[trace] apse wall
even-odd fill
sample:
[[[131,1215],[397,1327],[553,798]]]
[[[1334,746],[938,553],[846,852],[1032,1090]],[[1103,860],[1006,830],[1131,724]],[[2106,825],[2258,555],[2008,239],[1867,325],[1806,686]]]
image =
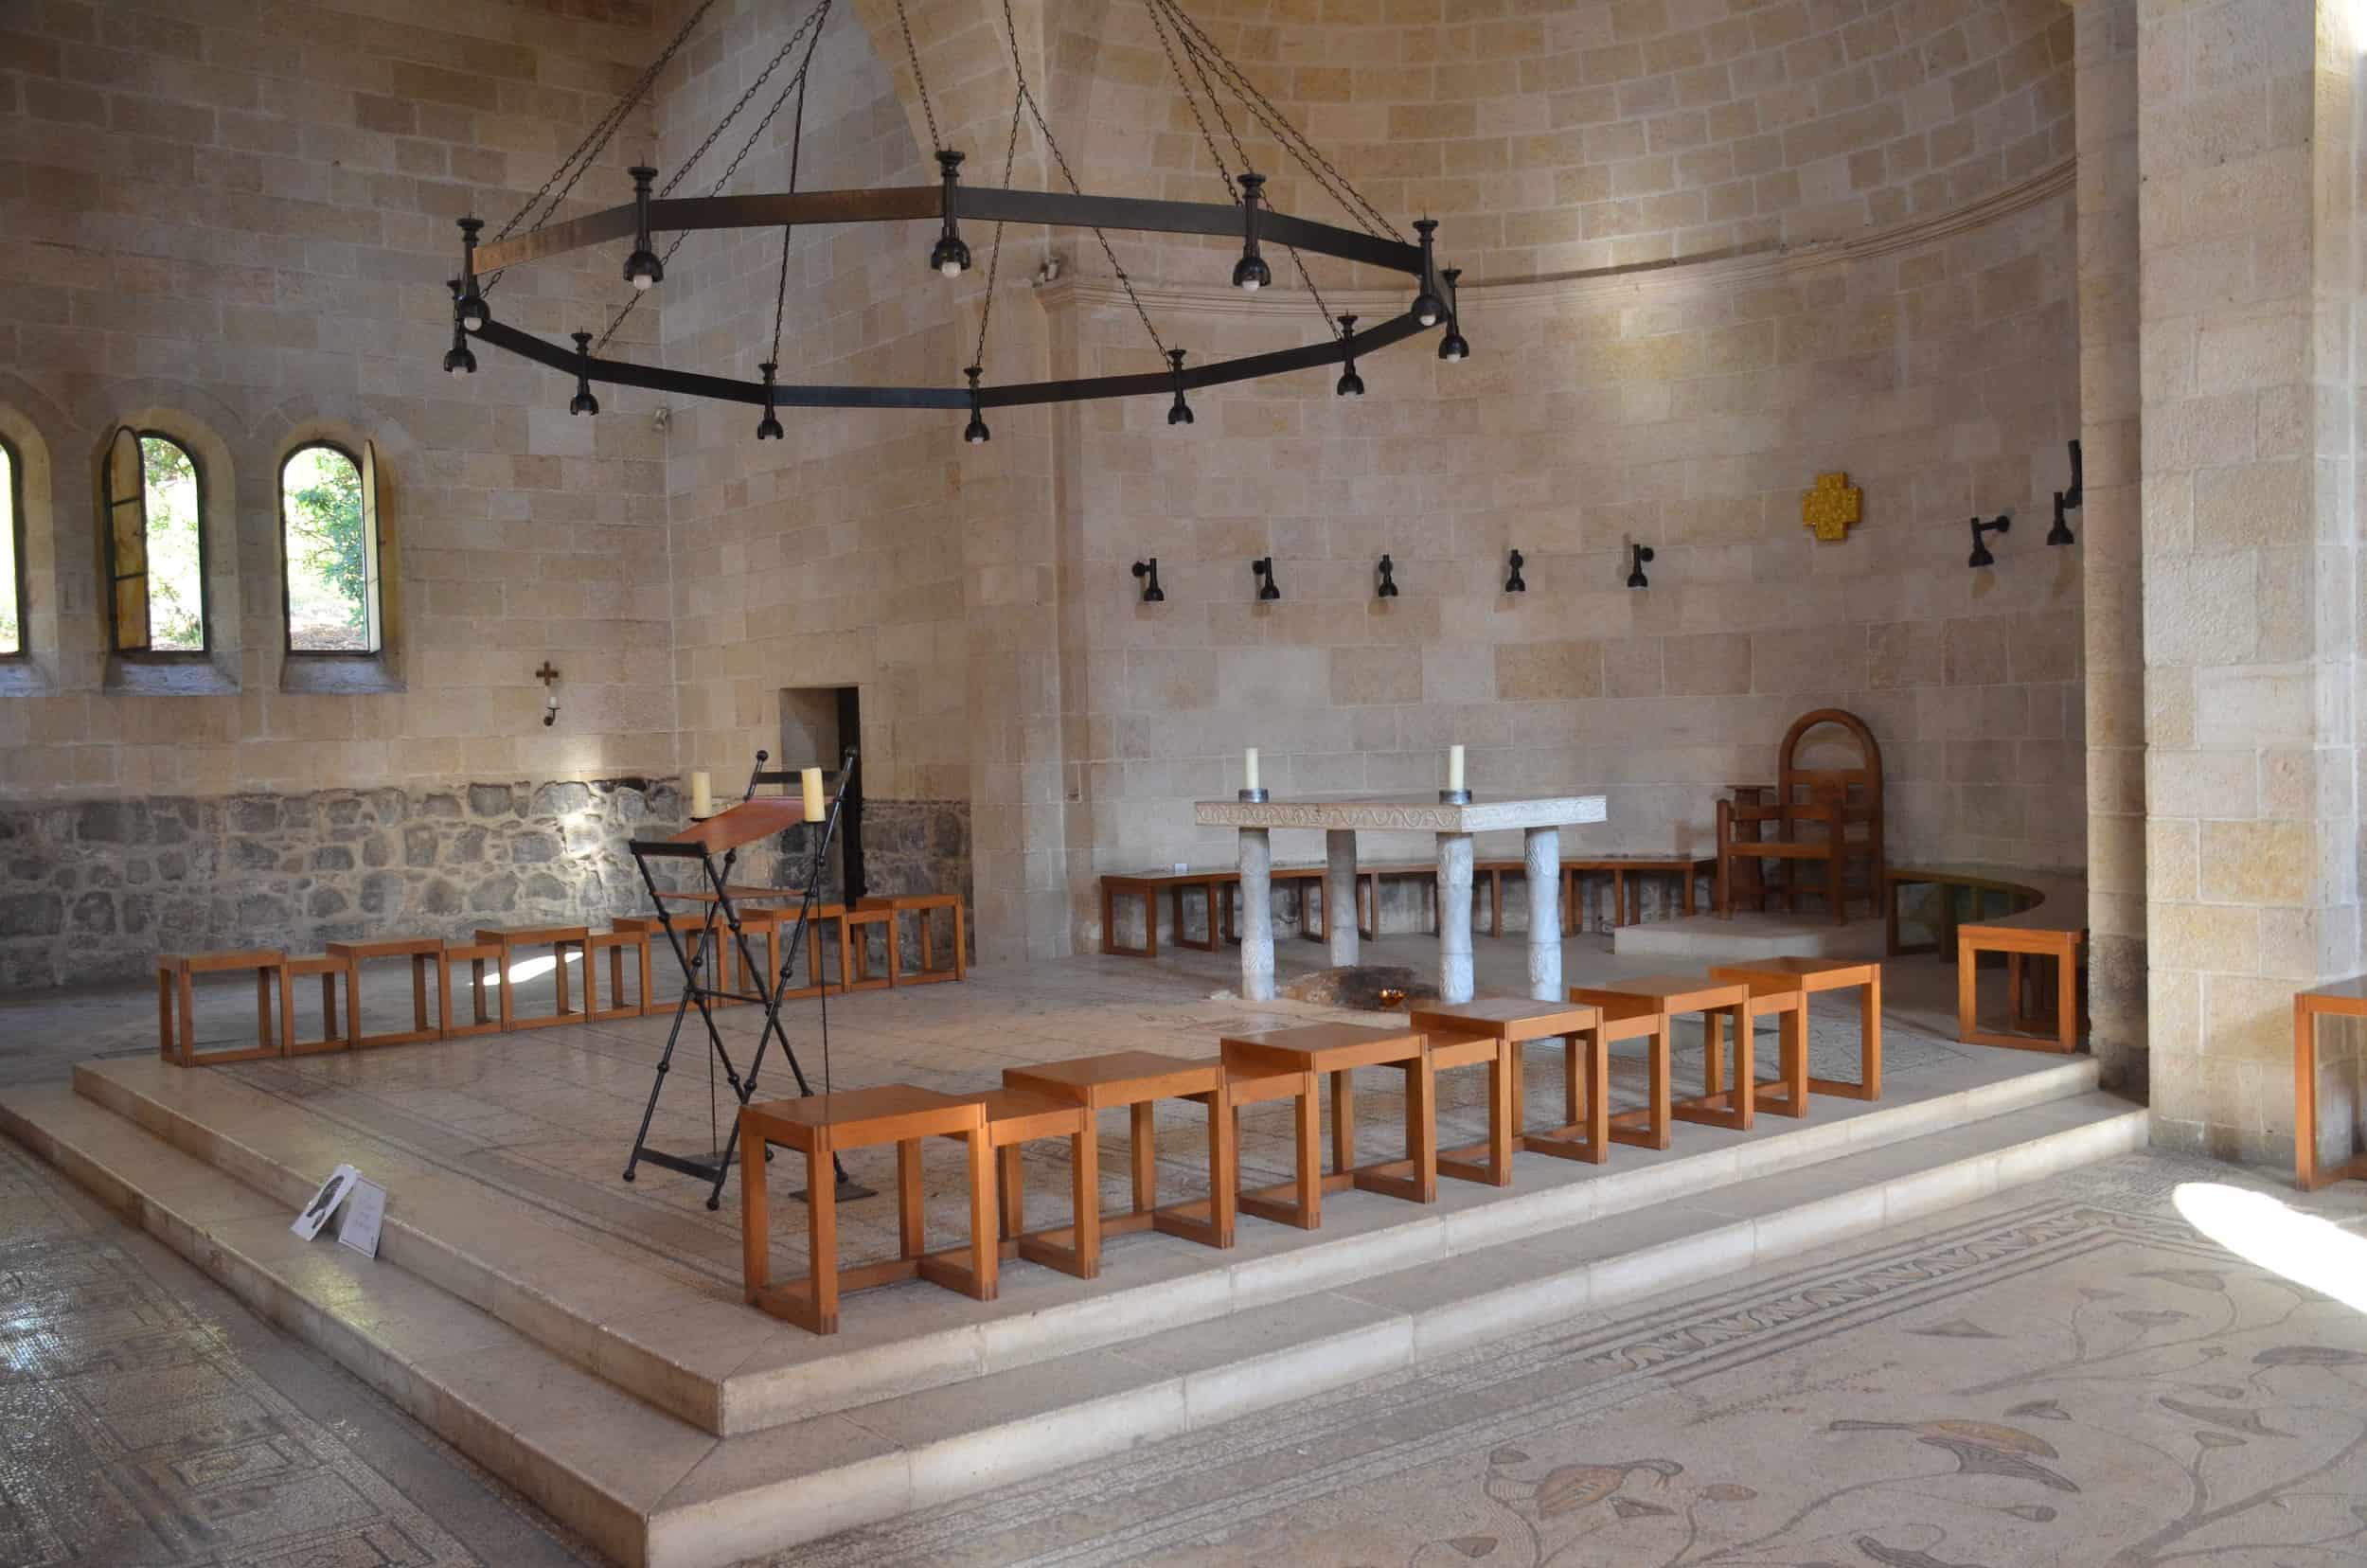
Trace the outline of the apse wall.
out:
[[[29,657],[0,667],[0,984],[76,983],[141,972],[159,949],[245,947],[596,915],[631,892],[614,842],[644,811],[670,811],[673,693],[667,677],[663,451],[644,398],[617,393],[597,420],[568,419],[564,380],[483,349],[476,377],[444,376],[459,215],[513,212],[656,48],[645,5],[610,4],[594,19],[527,3],[439,8],[436,23],[395,19],[381,5],[68,4],[7,7],[0,30],[0,434],[27,454]],[[96,466],[112,429],[126,419],[185,439],[205,472],[214,657],[163,668],[109,658]],[[281,456],[305,436],[379,447],[389,538],[388,657],[360,668],[292,661],[284,652],[278,479]],[[596,322],[623,287],[604,262],[515,273],[493,296],[499,314],[547,334]],[[545,729],[534,669],[546,658],[562,671],[561,716]],[[612,204],[630,185],[614,165],[592,171],[577,203]]]
[[[1466,293],[1472,361],[1442,365],[1423,343],[1366,358],[1364,398],[1338,399],[1321,373],[1200,400],[1196,424],[1171,430],[1158,406],[1094,411],[1085,420],[1084,556],[1073,579],[1089,627],[1078,756],[1096,869],[1224,858],[1225,834],[1192,829],[1188,802],[1237,787],[1241,745],[1259,745],[1268,785],[1279,791],[1435,790],[1447,744],[1465,743],[1481,791],[1606,790],[1611,820],[1579,842],[1658,850],[1705,845],[1721,786],[1772,780],[1777,740],[1799,713],[1834,704],[1866,717],[1885,749],[1892,856],[2075,866],[2084,861],[2079,558],[2041,544],[2077,406],[2069,181],[2057,175],[1939,235],[1910,230],[1853,245],[1565,284]],[[1864,520],[1842,543],[1817,543],[1801,523],[1802,493],[1831,470],[1863,490]],[[1132,312],[1081,287],[1074,296],[1086,360],[1131,351]],[[1211,297],[1191,327],[1212,351],[1263,341],[1227,302]],[[1992,571],[1968,570],[1968,518],[2014,515]],[[1130,561],[1158,556],[1167,601],[1136,603]],[[1248,562],[1270,554],[1284,598],[1258,604]],[[1626,588],[1631,542],[1654,547],[1646,590]],[[1377,598],[1375,562],[1387,552],[1400,596]],[[1502,591],[1513,548],[1523,552],[1526,593]],[[1314,840],[1276,853],[1320,858]]]

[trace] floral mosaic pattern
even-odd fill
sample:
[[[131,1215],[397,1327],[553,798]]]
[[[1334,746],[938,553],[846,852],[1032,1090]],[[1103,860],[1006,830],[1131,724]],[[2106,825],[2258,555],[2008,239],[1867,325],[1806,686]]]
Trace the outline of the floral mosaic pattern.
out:
[[[2179,1183],[2250,1183],[2225,1166],[2138,1155],[2057,1178],[1908,1234],[1514,1339],[1317,1401],[774,1559],[782,1568],[891,1561],[1330,1565],[1334,1568],[2160,1568],[2187,1563],[2293,1568],[2367,1561],[2367,1315],[2205,1238],[2170,1205]]]

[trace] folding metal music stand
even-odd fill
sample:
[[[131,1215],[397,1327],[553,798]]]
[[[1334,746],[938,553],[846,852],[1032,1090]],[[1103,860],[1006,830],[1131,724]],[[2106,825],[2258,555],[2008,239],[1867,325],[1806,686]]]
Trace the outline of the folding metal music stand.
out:
[[[648,1134],[685,1024],[695,1007],[708,1039],[712,1066],[720,1063],[739,1107],[754,1097],[767,1047],[776,1039],[803,1095],[813,1092],[780,1025],[779,1012],[798,953],[807,951],[825,858],[835,832],[857,752],[848,747],[842,764],[840,792],[833,795],[816,841],[795,927],[776,974],[768,975],[750,949],[729,881],[741,846],[774,836],[807,820],[800,795],[756,796],[759,785],[797,783],[796,774],[764,772],[767,754],[760,750],[744,800],[664,840],[632,840],[628,845],[654,903],[659,922],[684,973],[684,989],[623,1177],[629,1183],[643,1161],[710,1183],[706,1207],[717,1210],[737,1146],[738,1115],[704,1158],[650,1148]],[[716,1025],[714,1005],[724,1000],[762,1005],[765,1019],[743,1081]],[[653,860],[695,861],[706,885],[691,894],[661,889],[651,868]],[[740,973],[754,982],[754,993],[722,987],[721,943],[726,934],[738,949]],[[703,919],[685,935],[677,927],[671,905],[691,900],[703,904]],[[841,1199],[873,1195],[848,1182],[843,1167],[835,1167]],[[827,1061],[827,990],[823,988],[823,1028]]]

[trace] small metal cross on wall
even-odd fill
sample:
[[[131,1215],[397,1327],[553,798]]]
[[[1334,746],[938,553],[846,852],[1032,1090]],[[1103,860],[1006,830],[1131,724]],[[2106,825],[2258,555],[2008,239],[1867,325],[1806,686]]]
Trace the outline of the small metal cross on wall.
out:
[[[545,659],[540,668],[534,672],[535,678],[546,685],[559,678],[561,672]]]
[[[1814,488],[1803,495],[1803,521],[1820,542],[1836,542],[1845,539],[1848,527],[1861,521],[1862,490],[1848,484],[1846,472],[1830,472],[1820,475]]]

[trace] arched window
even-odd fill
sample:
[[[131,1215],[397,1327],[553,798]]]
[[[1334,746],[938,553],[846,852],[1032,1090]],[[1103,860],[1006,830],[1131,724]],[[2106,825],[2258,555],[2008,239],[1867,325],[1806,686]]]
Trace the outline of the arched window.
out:
[[[336,444],[314,440],[294,448],[283,462],[280,473],[283,558],[283,605],[288,650],[292,653],[375,653],[382,640],[380,549],[374,448],[366,442],[360,456]]]
[[[204,654],[210,645],[204,514],[205,499],[203,472],[188,448],[163,433],[118,427],[111,443],[105,472],[107,520],[106,543],[113,645],[118,652]]]
[[[0,533],[5,533],[5,545],[0,547],[0,658],[19,658],[26,652],[24,624],[25,535],[21,464],[15,448],[4,438],[0,438]]]

